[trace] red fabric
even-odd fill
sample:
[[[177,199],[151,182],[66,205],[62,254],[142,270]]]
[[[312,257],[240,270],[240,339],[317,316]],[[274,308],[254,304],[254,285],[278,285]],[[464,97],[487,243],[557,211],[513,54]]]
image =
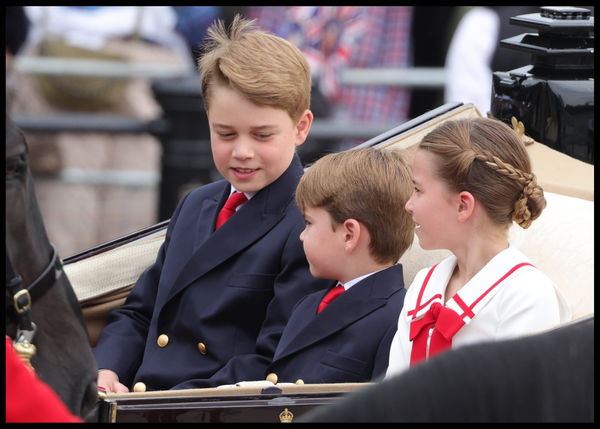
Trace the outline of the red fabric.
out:
[[[11,339],[6,337],[6,422],[83,422],[80,418],[71,414],[59,397],[49,386],[38,378],[33,371],[29,369],[14,350]]]
[[[219,228],[228,220],[232,217],[235,212],[237,207],[242,204],[248,201],[247,197],[243,193],[239,192],[233,192],[230,196],[221,210],[218,215],[216,220],[215,231]]]
[[[433,356],[451,347],[453,337],[462,327],[465,324],[462,318],[453,310],[442,305],[438,302],[434,302],[422,318],[412,321],[410,328],[410,339],[413,343],[411,353],[410,365],[412,366],[420,361]],[[433,330],[428,344],[429,332],[433,327]],[[430,350],[427,357],[427,349]]]
[[[340,284],[338,284],[338,285],[330,290],[329,291],[324,297],[320,303],[317,310],[317,314],[319,313],[328,305],[335,299],[345,291],[344,287]]]

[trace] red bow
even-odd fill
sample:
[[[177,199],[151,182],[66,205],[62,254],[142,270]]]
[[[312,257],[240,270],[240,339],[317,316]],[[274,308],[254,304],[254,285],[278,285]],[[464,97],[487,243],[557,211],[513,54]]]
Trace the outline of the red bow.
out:
[[[464,320],[453,310],[447,307],[443,306],[438,301],[431,305],[429,309],[421,319],[415,320],[410,324],[410,339],[413,343],[411,352],[410,365],[412,366],[420,361],[431,357],[451,347],[453,337],[465,324]],[[433,328],[428,346],[429,331]]]

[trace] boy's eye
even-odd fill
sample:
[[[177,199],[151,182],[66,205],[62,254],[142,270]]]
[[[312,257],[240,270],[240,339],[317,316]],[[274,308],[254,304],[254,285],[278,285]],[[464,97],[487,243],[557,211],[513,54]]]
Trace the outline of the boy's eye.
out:
[[[228,132],[221,132],[217,134],[222,138],[231,138],[236,135],[234,134],[236,133]]]
[[[270,133],[260,133],[256,135],[259,139],[267,139],[273,135]]]

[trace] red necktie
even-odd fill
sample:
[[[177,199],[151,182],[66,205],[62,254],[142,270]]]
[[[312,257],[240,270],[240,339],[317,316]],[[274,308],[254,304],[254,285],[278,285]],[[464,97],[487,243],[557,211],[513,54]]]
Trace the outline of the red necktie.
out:
[[[227,220],[232,217],[235,212],[237,207],[242,204],[249,200],[247,198],[243,193],[237,191],[232,193],[219,213],[216,222],[215,226],[215,230],[219,229]]]
[[[340,284],[339,284],[330,290],[328,292],[324,297],[320,303],[317,310],[317,314],[321,312],[324,308],[345,291],[344,287]]]
[[[465,324],[463,319],[453,310],[442,305],[438,301],[431,305],[429,309],[421,319],[412,321],[410,328],[410,339],[413,343],[411,352],[410,365],[412,366],[419,361],[430,358],[434,355],[451,347],[453,337],[462,327]],[[430,329],[433,329],[430,336]]]

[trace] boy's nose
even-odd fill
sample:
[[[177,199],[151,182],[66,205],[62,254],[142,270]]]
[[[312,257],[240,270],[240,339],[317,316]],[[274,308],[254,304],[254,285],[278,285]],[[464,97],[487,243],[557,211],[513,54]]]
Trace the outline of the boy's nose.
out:
[[[253,157],[253,152],[251,144],[243,138],[240,138],[235,144],[233,149],[232,154],[235,158],[242,159],[247,159]]]

